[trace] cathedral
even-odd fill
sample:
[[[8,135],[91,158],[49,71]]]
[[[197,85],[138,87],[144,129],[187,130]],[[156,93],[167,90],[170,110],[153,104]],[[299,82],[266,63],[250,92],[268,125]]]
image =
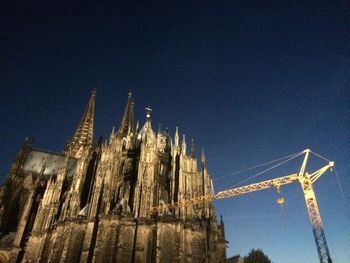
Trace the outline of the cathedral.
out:
[[[198,203],[177,208],[174,203],[187,199],[210,195],[212,191],[211,180],[206,167],[206,160],[203,149],[199,163],[196,156],[194,142],[190,141],[188,149],[184,134],[180,140],[178,127],[172,137],[167,129],[154,131],[151,122],[151,108],[146,108],[146,118],[142,127],[134,122],[134,100],[130,91],[119,129],[113,129],[106,141],[101,137],[94,143],[93,135],[94,127],[95,91],[93,91],[80,121],[73,136],[66,144],[62,153],[58,153],[34,148],[31,139],[26,139],[12,164],[7,178],[0,189],[0,262],[69,262],[168,263],[223,263],[226,259],[226,244],[223,221],[218,222],[212,202]],[[152,209],[160,206],[164,209]]]

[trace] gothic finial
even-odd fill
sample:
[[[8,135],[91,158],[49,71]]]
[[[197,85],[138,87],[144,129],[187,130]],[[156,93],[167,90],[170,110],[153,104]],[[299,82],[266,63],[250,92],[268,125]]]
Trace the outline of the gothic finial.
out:
[[[186,141],[185,134],[183,134],[182,145],[182,154],[185,155],[186,155]]]
[[[202,153],[201,158],[202,167],[204,170],[206,163],[206,159],[203,147],[202,149]]]
[[[132,96],[132,91],[130,89],[128,93],[128,98],[131,98]]]
[[[159,123],[158,126],[158,134],[161,134],[161,123]]]
[[[179,146],[179,138],[178,127],[176,126],[174,138],[174,142],[176,148],[177,147]]]
[[[195,158],[195,147],[194,140],[192,137],[191,142],[191,157],[194,158]]]

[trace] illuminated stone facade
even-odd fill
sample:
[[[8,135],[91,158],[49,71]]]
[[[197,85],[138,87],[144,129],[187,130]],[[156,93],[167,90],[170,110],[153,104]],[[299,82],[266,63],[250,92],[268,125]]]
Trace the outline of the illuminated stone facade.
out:
[[[194,197],[211,194],[210,178],[207,172],[204,152],[202,151],[200,168],[198,170],[193,139],[190,148],[190,155],[186,155],[186,141],[184,135],[180,146],[178,128],[172,140],[167,130],[154,132],[151,123],[150,109],[147,109],[146,121],[141,129],[134,123],[133,100],[130,92],[120,128],[116,131],[113,129],[108,139],[104,143],[101,138],[93,145],[93,135],[95,96],[93,92],[82,118],[73,137],[67,144],[63,154],[34,149],[29,140],[22,146],[10,170],[8,178],[0,191],[0,262],[160,262],[194,262],[225,262],[226,254],[226,245],[223,222],[218,223],[213,206],[209,203],[173,209],[165,208],[156,214],[151,212],[152,207]]]

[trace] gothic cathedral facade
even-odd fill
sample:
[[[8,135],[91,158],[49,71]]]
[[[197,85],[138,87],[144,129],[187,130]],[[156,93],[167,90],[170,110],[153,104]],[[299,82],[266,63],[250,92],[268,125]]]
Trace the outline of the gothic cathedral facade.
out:
[[[0,189],[0,262],[94,262],[183,263],[187,262],[198,263],[223,263],[226,259],[226,245],[223,222],[218,223],[213,205],[209,202],[177,208],[170,205],[182,200],[211,194],[212,188],[203,150],[198,168],[193,139],[190,145],[190,155],[186,150],[187,145],[184,135],[180,144],[179,133],[177,127],[173,139],[167,131],[153,131],[151,123],[150,109],[148,109],[144,125],[141,129],[134,121],[134,101],[130,92],[122,120],[118,131],[113,129],[108,139],[104,143],[101,137],[97,143],[93,144],[94,114],[96,93],[92,92],[87,106],[73,137],[67,144],[62,154],[33,148],[30,138],[24,143],[10,169],[8,177]],[[153,211],[151,208],[163,205],[161,210]]]

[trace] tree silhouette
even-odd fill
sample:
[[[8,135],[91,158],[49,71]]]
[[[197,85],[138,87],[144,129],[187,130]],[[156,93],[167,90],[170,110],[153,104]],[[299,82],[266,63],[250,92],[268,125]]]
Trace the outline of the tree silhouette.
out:
[[[247,256],[244,257],[244,263],[272,263],[272,262],[264,253],[261,249],[252,249]]]

